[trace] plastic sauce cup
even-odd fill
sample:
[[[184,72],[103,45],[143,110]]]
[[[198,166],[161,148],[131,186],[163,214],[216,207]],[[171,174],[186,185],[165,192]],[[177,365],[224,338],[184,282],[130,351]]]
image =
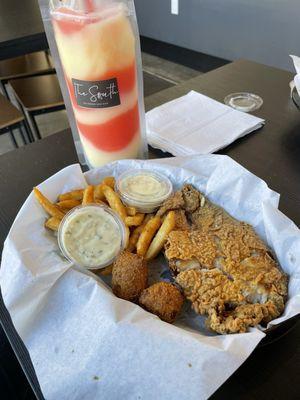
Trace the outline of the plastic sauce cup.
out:
[[[151,213],[157,209],[163,202],[169,198],[172,193],[173,189],[171,181],[165,176],[157,172],[154,172],[150,170],[140,169],[142,170],[130,170],[123,173],[116,181],[116,190],[119,194],[122,200],[126,205],[135,207],[139,212],[146,213]]]
[[[125,247],[126,235],[125,225],[118,215],[111,209],[103,205],[94,204],[83,206],[78,206],[65,215],[59,227],[58,234],[58,244],[64,256],[71,262],[82,267],[89,269],[100,269],[110,265]]]

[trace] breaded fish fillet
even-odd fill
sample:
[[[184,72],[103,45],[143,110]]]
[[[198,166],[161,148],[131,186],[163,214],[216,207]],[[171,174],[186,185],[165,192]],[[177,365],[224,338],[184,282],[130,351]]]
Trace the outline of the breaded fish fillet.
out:
[[[165,246],[165,254],[169,262],[170,267],[177,275],[176,280],[182,287],[186,296],[190,300],[195,311],[209,316],[207,323],[209,327],[219,333],[245,332],[249,326],[254,326],[260,323],[266,323],[277,317],[283,312],[285,299],[287,294],[287,278],[280,269],[270,250],[258,236],[250,225],[236,220],[223,210],[206,199],[200,194],[200,204],[197,209],[186,214],[192,223],[192,231],[171,231]]]
[[[192,302],[192,306],[195,311],[202,315],[208,315],[207,326],[213,330],[221,334],[228,333],[245,332],[249,326],[254,326],[260,323],[266,324],[271,320],[279,316],[282,312],[284,308],[284,296],[275,290],[270,290],[267,286],[259,285],[238,278],[232,279],[217,269],[207,270],[192,269],[178,274],[175,281],[183,288],[185,296]],[[280,286],[280,277],[278,282]]]
[[[190,224],[189,224],[184,210],[175,210],[175,226],[174,230],[189,230],[190,228]]]
[[[161,217],[162,216],[167,212],[172,210],[176,210],[183,209],[185,204],[184,201],[182,193],[182,191],[177,191],[168,199],[164,202],[157,212],[157,214],[156,215]]]
[[[169,261],[170,267],[175,273],[195,267],[214,268],[214,263],[217,258],[217,246],[214,240],[213,236],[200,230],[181,230],[177,231],[173,230],[169,235],[165,247],[165,255]]]
[[[176,192],[168,199],[164,202],[157,212],[157,216],[163,216],[167,211],[174,210],[183,210],[187,212],[193,212],[197,210],[203,202],[204,198],[191,184],[185,184],[182,189]]]

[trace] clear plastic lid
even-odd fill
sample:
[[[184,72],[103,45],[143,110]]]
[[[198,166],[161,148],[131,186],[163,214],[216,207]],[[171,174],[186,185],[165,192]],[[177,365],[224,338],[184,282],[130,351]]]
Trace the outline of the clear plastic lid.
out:
[[[232,93],[225,97],[224,102],[227,105],[239,111],[247,112],[251,112],[256,110],[260,108],[262,106],[263,102],[262,98],[257,95],[251,93],[243,92],[240,92],[236,93]]]
[[[173,188],[170,180],[165,176],[159,173],[149,170],[142,169],[140,170],[129,170],[122,174],[118,179],[116,183],[116,188],[123,202],[127,205],[136,207],[138,211],[146,213],[151,213],[161,205],[172,193]]]
[[[88,269],[99,269],[110,265],[124,248],[126,239],[126,232],[124,223],[114,211],[104,205],[94,204],[83,206],[78,206],[65,215],[59,227],[58,236],[58,244],[63,254],[67,259],[75,264]]]

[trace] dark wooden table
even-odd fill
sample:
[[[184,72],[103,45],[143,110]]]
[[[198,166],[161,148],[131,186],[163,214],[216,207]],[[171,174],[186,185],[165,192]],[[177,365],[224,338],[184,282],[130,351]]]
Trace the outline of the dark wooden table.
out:
[[[0,14],[1,18],[0,29],[0,60],[15,57],[32,52],[37,51],[44,50],[48,48],[45,32],[37,0],[0,0]]]
[[[264,100],[264,105],[256,114],[266,119],[266,126],[258,132],[240,140],[221,152],[230,156],[266,181],[272,189],[282,193],[280,208],[300,226],[299,208],[300,204],[300,114],[290,99],[288,82],[292,79],[292,75],[286,72],[246,61],[239,61],[146,98],[146,105],[148,109],[186,93],[192,88],[221,101],[230,92],[246,90],[259,94]],[[299,371],[300,363],[300,326],[298,322],[290,332],[273,343],[257,348],[239,370],[212,396],[213,400],[226,398],[252,400],[263,398],[280,400],[284,398],[298,400],[300,391]],[[18,210],[33,187],[65,166],[78,161],[76,155],[70,131],[65,131],[0,157],[0,243],[2,243]],[[15,348],[17,343],[21,347],[17,352],[23,353],[22,360],[32,383],[36,385],[36,378],[32,372],[32,366],[26,355],[26,351],[18,341],[9,323],[9,317],[2,308],[0,314],[3,323],[4,318],[6,328]],[[163,155],[158,151],[150,151],[151,158]]]

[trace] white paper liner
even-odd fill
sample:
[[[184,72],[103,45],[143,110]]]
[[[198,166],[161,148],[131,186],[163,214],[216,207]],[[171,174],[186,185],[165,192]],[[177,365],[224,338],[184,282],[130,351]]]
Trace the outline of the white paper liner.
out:
[[[112,294],[108,285],[91,273],[74,267],[62,258],[53,234],[44,229],[45,214],[31,193],[18,214],[5,243],[0,274],[0,280],[4,302],[9,311],[16,329],[28,349],[44,395],[47,399],[133,399],[196,400],[208,398],[247,358],[265,335],[262,330],[254,327],[246,334],[214,335],[203,326],[204,318],[194,315],[187,303],[175,326],[165,323],[136,305],[117,298]],[[283,316],[271,322],[270,326],[286,320],[300,312],[300,233],[298,228],[278,210],[279,195],[268,188],[266,183],[246,170],[227,156],[208,155],[147,161],[122,161],[113,163],[101,169],[91,171],[83,175],[79,165],[69,166],[39,185],[43,193],[54,201],[59,193],[85,186],[86,182],[96,184],[106,175],[118,175],[128,169],[148,167],[167,175],[178,188],[185,182],[192,183],[212,200],[223,207],[235,217],[252,224],[274,251],[284,269],[290,276],[288,301]],[[158,279],[168,279],[168,272],[163,258],[159,258],[150,267],[150,281]]]
[[[291,57],[293,61],[296,71],[297,74],[294,78],[294,86],[295,84],[299,97],[300,95],[300,57],[292,55],[291,56]]]

